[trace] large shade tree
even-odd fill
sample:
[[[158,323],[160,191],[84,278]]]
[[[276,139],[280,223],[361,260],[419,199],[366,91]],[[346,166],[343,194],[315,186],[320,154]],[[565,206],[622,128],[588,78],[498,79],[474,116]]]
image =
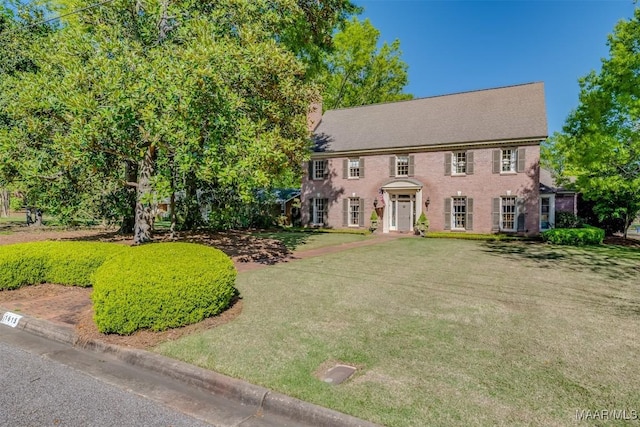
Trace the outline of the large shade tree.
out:
[[[567,177],[576,177],[575,184],[587,200],[594,201],[594,211],[601,220],[618,220],[626,238],[626,231],[640,211],[640,8],[636,8],[633,19],[620,21],[608,39],[610,56],[603,60],[600,72],[592,72],[580,80],[580,91],[579,106],[568,117],[562,133],[552,136],[550,157],[557,170]]]
[[[3,138],[10,126],[15,125],[11,115],[3,106],[3,94],[2,83],[19,73],[37,73],[37,67],[31,55],[29,46],[48,36],[54,28],[43,21],[45,9],[36,7],[31,4],[22,5],[18,2],[10,1],[4,1],[0,6],[0,148],[0,216],[8,216],[10,193],[19,191],[24,186],[19,173],[19,167],[22,162],[22,154],[24,154],[24,147],[17,147],[7,144],[7,138]]]
[[[332,109],[409,99],[413,96],[403,92],[408,82],[408,65],[401,59],[400,41],[396,39],[391,44],[385,43],[378,47],[380,32],[373,26],[369,20],[360,21],[354,17],[344,25],[343,29],[335,35],[333,50],[325,56],[325,69],[321,78],[324,86],[323,95],[323,108]]]
[[[134,203],[134,241],[141,244],[151,239],[154,203],[180,190],[184,198],[195,197],[197,188],[204,185],[236,195],[234,200],[249,201],[257,188],[267,188],[284,173],[300,167],[308,149],[306,115],[309,105],[317,99],[318,91],[307,75],[319,50],[327,48],[333,27],[355,8],[347,1],[263,0],[182,1],[152,0],[143,1],[119,0],[94,6],[83,0],[60,0],[48,4],[65,18],[58,30],[31,46],[38,73],[20,73],[2,82],[2,109],[11,119],[0,132],[0,141],[14,149],[26,147],[20,174],[37,183],[37,194],[68,209],[101,206],[106,199],[125,210]]]

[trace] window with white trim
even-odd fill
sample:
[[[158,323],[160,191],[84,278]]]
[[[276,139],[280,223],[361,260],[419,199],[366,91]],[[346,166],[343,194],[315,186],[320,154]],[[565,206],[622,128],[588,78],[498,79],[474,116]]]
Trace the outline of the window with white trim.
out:
[[[348,226],[360,226],[360,217],[361,213],[360,198],[349,198],[349,221]]]
[[[516,165],[517,165],[516,160],[516,154],[517,150],[513,149],[501,149],[501,172],[517,172]]]
[[[360,176],[360,160],[361,159],[358,158],[354,159],[349,159],[348,162],[348,178],[359,178]]]
[[[313,199],[312,222],[315,225],[324,225],[326,222],[326,211],[328,199],[321,198]]]
[[[553,200],[552,196],[540,196],[540,230],[547,230],[553,228],[554,214],[553,204]]]
[[[404,155],[406,156],[396,156],[396,176],[401,177],[410,175],[409,174],[409,156]]]
[[[467,207],[467,197],[453,197],[452,200],[452,229],[466,229]]]
[[[454,152],[452,156],[452,174],[457,174],[459,175],[466,174],[466,163],[467,157],[466,152]]]
[[[324,179],[327,173],[327,162],[324,160],[314,160],[313,163],[313,175],[312,179],[316,180],[320,180]]]
[[[516,197],[510,197],[501,197],[501,229],[507,231],[516,231],[516,212],[517,210]]]

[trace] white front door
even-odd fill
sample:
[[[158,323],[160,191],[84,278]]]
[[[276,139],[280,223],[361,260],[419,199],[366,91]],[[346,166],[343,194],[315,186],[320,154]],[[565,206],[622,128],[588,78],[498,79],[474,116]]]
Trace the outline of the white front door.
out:
[[[413,225],[415,221],[415,217],[416,195],[415,194],[390,194],[389,217],[389,231],[409,231],[413,230]]]

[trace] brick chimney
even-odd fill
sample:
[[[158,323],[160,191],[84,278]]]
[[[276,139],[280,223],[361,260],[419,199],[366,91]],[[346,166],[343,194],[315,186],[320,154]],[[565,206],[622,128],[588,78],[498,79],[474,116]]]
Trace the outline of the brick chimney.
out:
[[[309,107],[307,118],[308,128],[309,132],[313,132],[319,124],[322,118],[322,101],[320,98],[320,101],[312,103]]]

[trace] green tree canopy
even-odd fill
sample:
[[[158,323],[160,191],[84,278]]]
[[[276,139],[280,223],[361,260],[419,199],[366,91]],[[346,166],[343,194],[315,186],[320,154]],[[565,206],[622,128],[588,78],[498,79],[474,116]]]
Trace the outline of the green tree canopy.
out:
[[[633,19],[620,21],[608,39],[610,57],[602,60],[602,69],[597,73],[593,71],[579,81],[581,90],[577,109],[571,113],[566,122],[562,134],[555,135],[550,139],[551,149],[549,156],[558,171],[566,177],[572,176],[576,178],[575,184],[585,198],[594,202],[594,212],[603,220],[619,220],[626,236],[626,230],[640,210],[640,9],[636,8]]]
[[[413,95],[402,93],[408,82],[407,65],[401,58],[400,41],[396,40],[389,44],[385,43],[378,49],[378,41],[381,33],[373,26],[369,20],[361,21],[354,17],[351,21],[347,22],[342,30],[335,35],[333,51],[325,57],[326,69],[321,78],[324,85],[323,98],[323,109],[331,109],[410,99]]]
[[[20,73],[2,80],[0,110],[12,119],[0,127],[0,142],[15,150],[23,147],[21,172],[51,205],[74,210],[84,208],[96,210],[104,200],[126,200],[127,187],[134,189],[135,217],[134,241],[141,244],[151,238],[154,203],[179,190],[187,197],[195,195],[197,187],[206,186],[245,202],[252,198],[256,188],[267,188],[289,170],[298,170],[308,151],[306,114],[310,104],[318,98],[318,90],[307,77],[313,48],[325,48],[327,34],[352,7],[348,1],[311,2],[302,0],[142,1],[118,0],[92,8],[86,0],[62,0],[49,3],[51,8],[66,17],[58,31],[30,46],[38,72]],[[322,16],[327,20],[309,29],[308,38],[299,42],[295,29],[306,28]]]

